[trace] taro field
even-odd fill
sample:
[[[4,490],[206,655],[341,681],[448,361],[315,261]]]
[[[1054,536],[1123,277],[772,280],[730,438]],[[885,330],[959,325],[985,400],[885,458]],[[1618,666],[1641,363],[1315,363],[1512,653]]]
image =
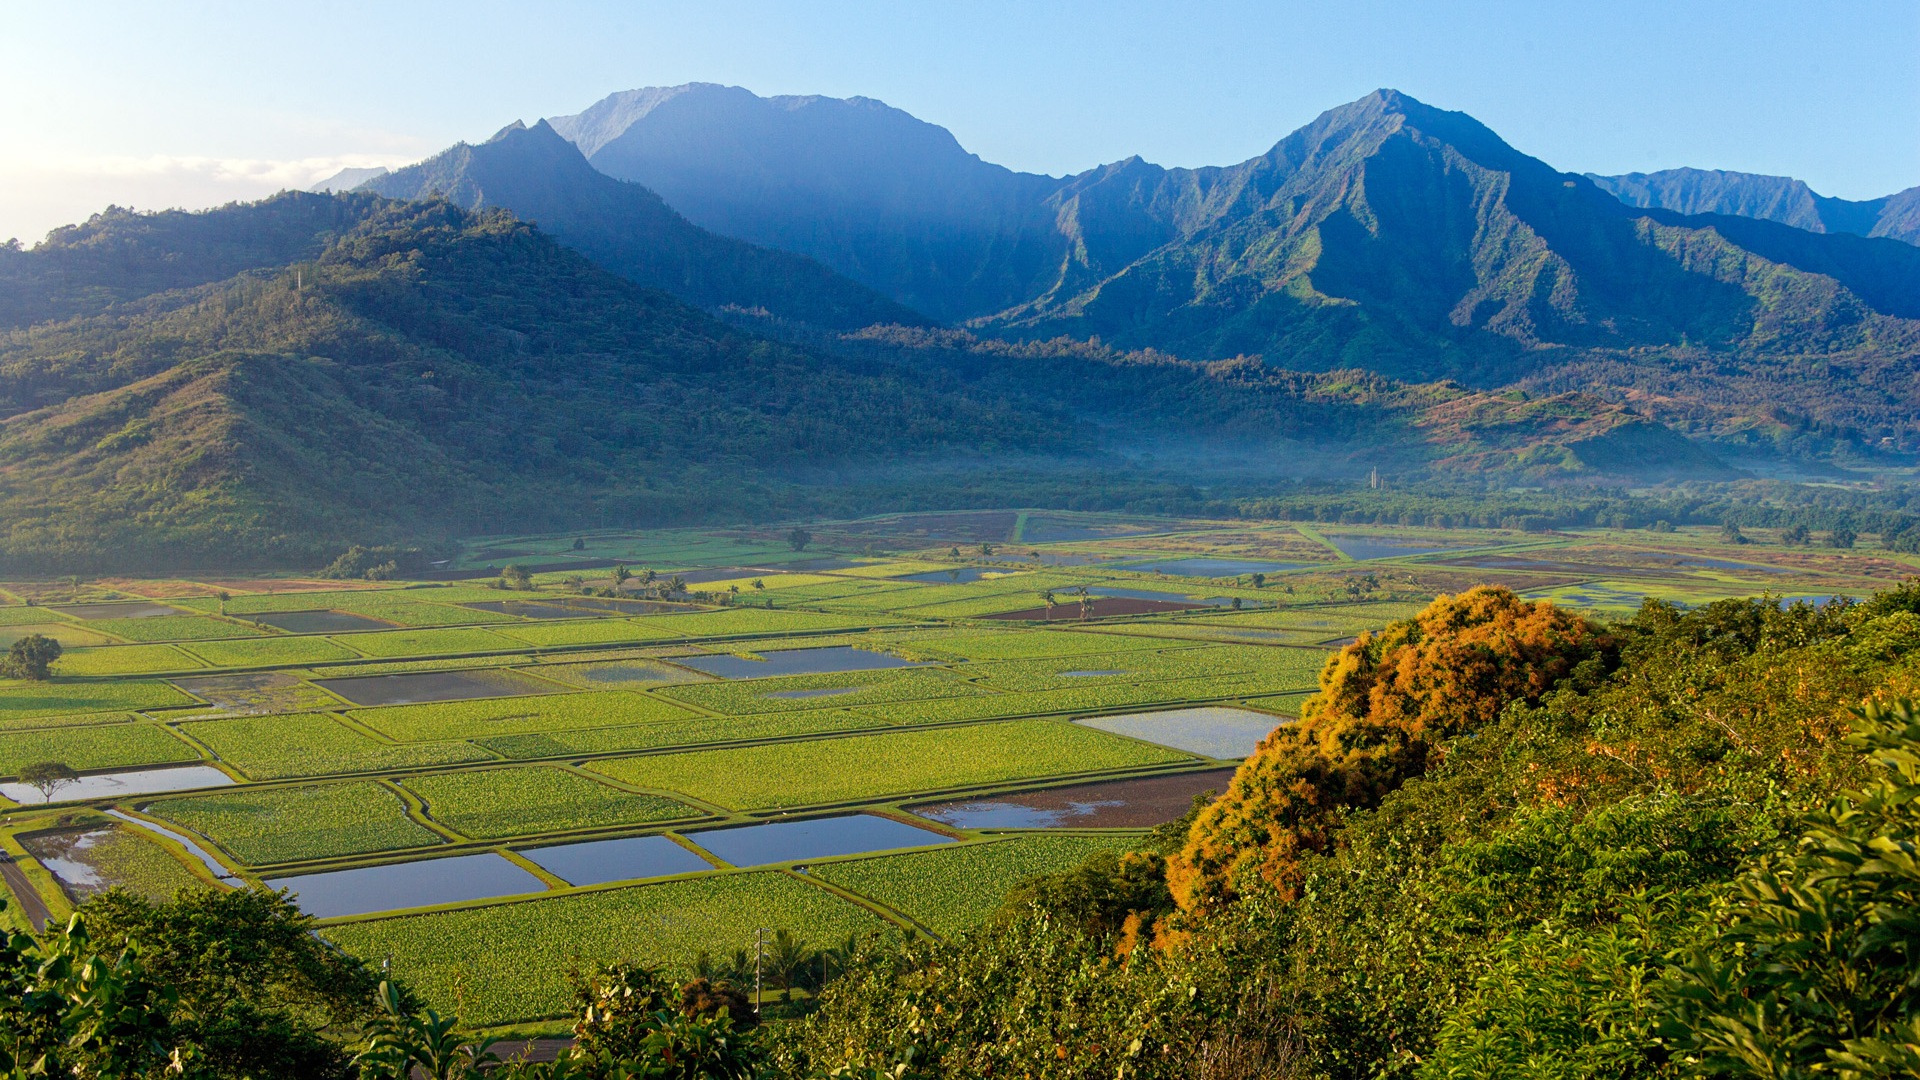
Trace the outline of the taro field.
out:
[[[211,582],[0,582],[0,630],[8,641],[39,632],[66,646],[47,681],[0,681],[0,844],[25,867],[53,919],[115,882],[155,896],[183,883],[285,886],[340,948],[384,958],[435,1006],[471,1024],[538,1023],[566,1010],[566,971],[580,961],[631,959],[683,970],[702,952],[725,956],[750,945],[754,928],[789,929],[822,946],[891,927],[953,937],[989,918],[1020,880],[1140,845],[1142,832],[1185,811],[1181,783],[1213,788],[1234,760],[1203,756],[1237,750],[1293,715],[1340,644],[1415,614],[1435,595],[1489,582],[1610,617],[1655,596],[1687,603],[1763,593],[1809,598],[1866,593],[1916,571],[1915,559],[1863,543],[1856,551],[1789,549],[1757,531],[1736,548],[1703,531],[1558,533],[973,511],[810,524],[814,544],[795,552],[777,529],[490,537],[471,543],[440,582],[324,582],[298,577],[217,577]],[[1091,784],[1115,817],[1080,820],[1053,790]],[[41,790],[16,782],[23,769],[62,764],[79,777]],[[506,589],[483,570],[518,561],[532,573],[531,589]],[[1233,725],[1238,742],[1221,742],[1187,723]],[[937,820],[915,807],[975,807]]]

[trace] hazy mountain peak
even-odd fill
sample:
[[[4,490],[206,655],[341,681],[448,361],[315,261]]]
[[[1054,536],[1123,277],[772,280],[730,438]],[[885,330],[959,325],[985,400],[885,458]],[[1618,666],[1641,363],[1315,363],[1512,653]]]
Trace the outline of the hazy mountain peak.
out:
[[[326,193],[350,191],[370,181],[387,175],[390,171],[385,167],[378,166],[367,168],[344,168],[332,175],[311,185],[308,190],[318,193]]]

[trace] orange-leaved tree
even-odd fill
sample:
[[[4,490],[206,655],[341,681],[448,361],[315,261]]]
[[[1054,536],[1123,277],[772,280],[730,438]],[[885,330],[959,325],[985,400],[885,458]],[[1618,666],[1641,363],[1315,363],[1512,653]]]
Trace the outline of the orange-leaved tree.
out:
[[[1424,771],[1437,743],[1494,719],[1513,700],[1535,701],[1583,663],[1604,670],[1615,661],[1617,645],[1595,625],[1546,601],[1528,602],[1501,587],[1479,587],[1456,596],[1440,596],[1415,618],[1360,637],[1328,661],[1320,676],[1320,692],[1305,703],[1300,721],[1277,728],[1240,767],[1224,795],[1197,817],[1183,849],[1169,861],[1169,886],[1184,912],[1212,908],[1231,899],[1249,873],[1258,873],[1287,896],[1298,887],[1298,860],[1305,851],[1325,851],[1333,844],[1343,808],[1375,807],[1386,794]]]

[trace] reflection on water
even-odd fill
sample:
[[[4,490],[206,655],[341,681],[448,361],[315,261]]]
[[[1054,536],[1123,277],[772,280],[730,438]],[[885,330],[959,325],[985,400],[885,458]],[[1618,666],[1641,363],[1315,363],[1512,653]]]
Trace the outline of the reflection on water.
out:
[[[85,776],[54,791],[52,801],[56,803],[187,790],[232,785],[236,781],[219,769],[211,766],[197,765],[182,767],[147,769]],[[22,783],[0,783],[0,795],[20,804],[41,804],[44,800],[38,791]]]
[[[874,851],[952,843],[954,838],[869,813],[791,821],[782,821],[685,833],[686,838],[734,866],[747,866],[848,855]]]
[[[486,853],[381,865],[274,879],[263,882],[271,889],[292,889],[294,901],[301,910],[319,919],[541,892],[548,888],[540,879],[499,854]]]
[[[1224,707],[1200,707],[1099,717],[1081,720],[1076,723],[1209,757],[1221,759],[1240,759],[1251,755],[1260,740],[1286,719],[1269,714],[1250,710]]]
[[[1190,809],[1193,797],[1207,791],[1223,792],[1232,779],[1234,769],[1213,769],[1208,771],[1089,783],[1045,790],[912,807],[915,814],[958,828],[1145,828],[1178,819]]]
[[[520,852],[528,859],[573,885],[580,886],[689,873],[712,869],[709,863],[665,836],[656,835],[591,841],[529,849]]]
[[[1324,538],[1349,558],[1359,561],[1411,556],[1458,550],[1477,545],[1469,544],[1449,544],[1445,542],[1410,538],[1386,537],[1357,534],[1323,533]]]
[[[1312,564],[1208,557],[1191,557],[1127,565],[1124,569],[1180,576],[1203,577],[1235,577],[1240,575],[1256,573],[1272,574],[1300,568]]]

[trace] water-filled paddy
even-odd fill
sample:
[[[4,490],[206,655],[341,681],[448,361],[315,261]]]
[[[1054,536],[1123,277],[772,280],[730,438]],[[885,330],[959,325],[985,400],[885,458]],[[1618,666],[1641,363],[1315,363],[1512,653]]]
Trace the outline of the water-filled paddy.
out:
[[[249,620],[293,633],[326,633],[390,629],[395,628],[397,624],[361,615],[331,610],[252,614],[245,617]]]
[[[1209,557],[1189,557],[1150,562],[1132,563],[1124,567],[1129,570],[1192,577],[1232,577],[1255,573],[1273,574],[1301,568],[1312,564]]]
[[[389,864],[273,879],[263,882],[270,889],[288,888],[301,910],[320,919],[547,891],[542,880],[499,854],[487,853]]]
[[[910,807],[913,813],[961,829],[1010,828],[1147,828],[1180,818],[1191,806],[1193,797],[1206,791],[1224,792],[1236,770],[1217,769],[1198,772],[1081,784],[1046,790]]]
[[[582,842],[522,850],[519,854],[571,884],[580,886],[675,875],[712,869],[708,862],[666,837],[657,835]]]
[[[723,654],[675,657],[675,663],[709,674],[728,679],[750,679],[779,676],[865,671],[920,666],[924,665],[891,654],[844,646],[769,651],[759,660]]]
[[[49,606],[50,610],[86,619],[132,619],[180,615],[188,613],[166,605],[143,601],[135,602],[115,602]]]
[[[574,619],[599,616],[606,613],[600,609],[588,610],[557,603],[517,600],[469,602],[458,606],[494,614],[501,614],[541,620],[558,619]]]
[[[734,866],[748,866],[858,854],[865,852],[953,843],[953,837],[875,815],[856,814],[794,821],[780,821],[683,833],[689,840]]]
[[[556,691],[556,687],[498,671],[453,671],[412,673],[313,680],[313,684],[324,688],[357,705],[372,706],[515,696]]]
[[[230,869],[192,838],[179,832],[136,817],[119,810],[107,810],[107,814],[137,828],[165,837],[178,843],[197,859],[219,880],[227,884],[238,886],[239,880]]]
[[[220,769],[210,766],[184,766],[88,775],[57,790],[52,801],[63,802],[139,795],[232,785],[235,781]],[[17,803],[34,804],[44,801],[39,793],[25,784],[0,782],[0,794]]]
[[[112,824],[100,827],[40,834],[20,838],[24,848],[54,876],[67,896],[76,903],[112,888],[124,887],[157,900],[169,899],[178,888],[196,884],[198,879],[158,846],[134,833]]]
[[[1075,721],[1082,725],[1218,759],[1244,758],[1252,754],[1259,741],[1286,719],[1270,714],[1228,707],[1201,707],[1098,717]]]

